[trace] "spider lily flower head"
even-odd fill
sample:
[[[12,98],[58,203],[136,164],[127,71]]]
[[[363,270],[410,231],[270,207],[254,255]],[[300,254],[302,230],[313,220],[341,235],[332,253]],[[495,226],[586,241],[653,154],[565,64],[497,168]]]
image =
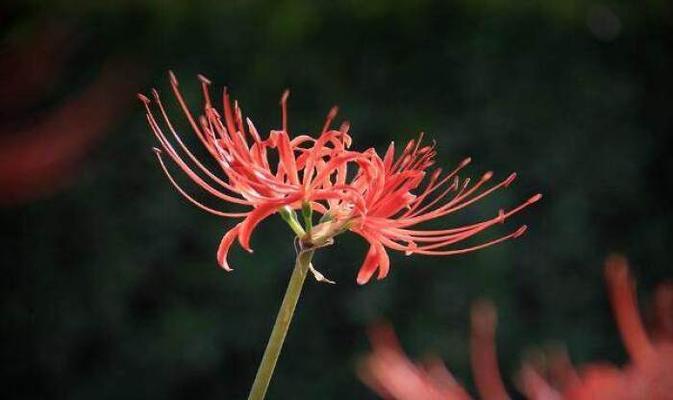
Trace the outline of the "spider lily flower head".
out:
[[[501,210],[497,216],[471,225],[440,230],[420,229],[419,225],[455,212],[510,184],[515,178],[514,173],[500,182],[485,189],[493,174],[489,172],[472,185],[469,178],[461,179],[457,175],[469,162],[469,158],[446,175],[439,169],[427,172],[435,161],[434,145],[422,145],[421,138],[409,142],[399,156],[395,158],[395,148],[392,144],[382,159],[373,148],[362,151],[351,151],[350,123],[344,121],[337,130],[331,127],[337,113],[336,106],[330,110],[320,133],[316,138],[306,135],[291,136],[288,129],[287,112],[287,90],[281,98],[281,130],[273,130],[263,139],[250,119],[245,118],[237,101],[232,102],[225,87],[219,112],[211,99],[209,79],[199,75],[204,99],[202,112],[195,117],[182,96],[177,79],[170,73],[171,88],[192,129],[201,143],[216,162],[218,171],[209,168],[198,159],[182,139],[170,120],[157,91],[152,89],[152,99],[143,95],[138,95],[145,106],[148,123],[161,146],[156,152],[161,166],[171,182],[186,199],[204,210],[219,216],[242,219],[222,237],[217,257],[220,265],[228,270],[227,254],[234,241],[250,252],[250,236],[259,222],[278,212],[288,223],[298,237],[303,248],[316,248],[333,243],[334,237],[349,230],[360,235],[369,242],[369,250],[357,276],[357,283],[367,283],[378,269],[378,279],[384,278],[389,270],[388,248],[409,254],[446,255],[465,253],[486,247],[523,234],[527,227],[522,226],[509,234],[471,247],[457,248],[451,246],[469,238],[506,219],[541,198],[539,194],[509,211]],[[240,210],[234,211],[213,208],[198,201],[179,185],[164,160],[164,153],[190,178],[206,192]],[[301,210],[304,224],[299,223],[295,210]],[[314,213],[322,215],[314,227]]]
[[[649,336],[643,325],[638,309],[633,281],[630,277],[626,260],[620,256],[611,256],[606,262],[605,272],[611,303],[619,331],[631,361],[622,368],[605,363],[592,363],[578,369],[573,366],[566,352],[557,348],[538,358],[530,358],[524,362],[518,377],[518,387],[528,400],[592,400],[596,399],[639,400],[644,399],[673,400],[673,382],[670,378],[673,362],[673,286],[669,283],[660,285],[655,294],[653,308],[655,331]],[[391,329],[377,327],[371,336],[373,351],[362,361],[358,373],[362,380],[382,397],[399,400],[469,399],[470,398],[440,362],[432,362],[432,369],[425,365],[416,365],[404,355]],[[477,392],[482,399],[509,399],[498,366],[495,343],[496,309],[488,302],[482,301],[474,305],[471,312],[470,358]]]
[[[376,271],[378,280],[387,277],[390,265],[387,249],[397,250],[406,254],[437,255],[456,255],[478,250],[522,235],[528,228],[524,225],[506,235],[470,246],[458,247],[459,243],[471,238],[494,225],[502,223],[508,218],[541,199],[543,195],[537,194],[510,210],[501,210],[494,217],[468,225],[441,229],[424,228],[423,224],[449,215],[473,204],[502,188],[509,186],[517,178],[515,173],[496,183],[488,186],[494,175],[490,170],[474,182],[468,177],[461,179],[458,174],[472,161],[468,157],[451,171],[444,173],[441,168],[429,170],[435,163],[435,145],[422,145],[422,133],[418,139],[409,141],[396,158],[394,143],[389,146],[383,158],[373,151],[367,153],[371,165],[375,167],[376,175],[367,179],[354,179],[352,187],[361,193],[365,206],[360,212],[341,207],[338,200],[332,200],[328,212],[331,218],[329,224],[339,229],[345,227],[363,237],[370,247],[356,279],[359,284],[367,283]],[[347,215],[349,219],[344,223],[342,215]]]
[[[336,108],[330,110],[320,135],[316,139],[304,134],[290,138],[287,122],[287,101],[289,92],[285,91],[281,98],[282,129],[270,131],[266,138],[262,138],[251,120],[244,117],[237,101],[232,102],[225,87],[220,112],[215,108],[210,95],[210,80],[199,75],[204,98],[203,111],[198,117],[193,114],[180,91],[178,81],[174,74],[169,72],[171,88],[194,133],[217,165],[217,170],[207,167],[185,143],[170,119],[157,90],[152,89],[152,99],[142,94],[137,95],[145,106],[147,121],[160,145],[155,151],[161,166],[170,181],[187,200],[203,210],[219,216],[242,219],[236,226],[224,234],[217,253],[218,262],[225,270],[231,270],[226,258],[229,249],[237,239],[243,248],[251,252],[250,239],[252,232],[261,221],[278,211],[299,209],[308,204],[310,209],[325,209],[318,203],[338,199],[349,204],[354,210],[365,207],[360,195],[346,183],[345,169],[347,164],[355,164],[355,169],[368,163],[363,153],[348,151],[351,141],[346,123],[338,129],[330,129],[337,112]],[[232,211],[211,207],[197,200],[177,183],[164,159],[164,153],[194,182],[209,194],[240,210]],[[305,234],[297,223],[291,225],[298,235]],[[371,173],[365,167],[361,176],[367,176]],[[336,183],[330,180],[336,176]]]

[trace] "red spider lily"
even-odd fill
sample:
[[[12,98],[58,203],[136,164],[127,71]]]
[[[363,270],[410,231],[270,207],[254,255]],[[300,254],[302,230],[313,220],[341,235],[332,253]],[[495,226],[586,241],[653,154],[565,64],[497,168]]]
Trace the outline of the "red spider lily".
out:
[[[272,130],[264,140],[249,119],[245,119],[237,102],[231,103],[228,93],[224,90],[222,111],[218,112],[213,105],[209,92],[210,81],[200,75],[204,99],[203,113],[195,118],[181,95],[176,77],[170,73],[171,86],[178,102],[197,137],[218,165],[225,178],[205,166],[184,143],[171,122],[156,90],[152,90],[153,102],[147,96],[139,95],[146,107],[149,124],[165,152],[192,180],[211,195],[241,208],[237,213],[212,208],[197,201],[177,184],[163,160],[161,151],[156,150],[162,167],[177,190],[191,202],[204,210],[223,217],[244,218],[241,222],[224,235],[218,251],[218,261],[225,269],[230,270],[226,258],[229,249],[236,239],[244,249],[250,251],[249,241],[252,231],[265,218],[287,208],[322,213],[321,222],[313,228],[310,216],[305,215],[306,231],[299,226],[295,230],[305,247],[317,247],[331,243],[334,236],[350,230],[364,237],[371,246],[358,275],[357,283],[365,284],[378,268],[378,279],[384,278],[390,269],[386,247],[409,254],[446,255],[465,253],[486,247],[520,235],[526,230],[525,225],[505,236],[467,248],[451,248],[455,243],[467,239],[504,220],[541,198],[539,194],[509,211],[501,210],[496,217],[466,226],[441,230],[419,229],[417,225],[442,217],[466,207],[513,182],[515,174],[488,189],[483,188],[493,175],[489,172],[471,186],[469,178],[461,180],[457,175],[470,161],[466,160],[451,172],[443,175],[441,169],[434,170],[426,180],[427,170],[434,162],[435,151],[432,146],[421,147],[421,140],[411,140],[396,161],[392,144],[383,159],[372,149],[360,152],[350,150],[349,122],[344,122],[338,130],[329,128],[336,115],[336,107],[330,111],[319,136],[315,139],[307,135],[290,136],[287,125],[287,91],[281,98],[282,130]],[[172,138],[165,134],[151,108],[152,103],[156,104],[163,123]]]
[[[329,129],[337,111],[334,107],[328,115],[321,133],[317,139],[304,135],[291,138],[287,126],[287,100],[289,92],[285,92],[281,99],[282,129],[271,131],[266,139],[262,139],[251,120],[244,117],[237,101],[232,104],[225,87],[221,114],[213,106],[209,92],[210,80],[200,75],[204,99],[203,114],[195,118],[182,96],[177,79],[170,73],[171,86],[179,104],[197,137],[215,161],[226,178],[217,175],[197,158],[181,138],[171,122],[156,90],[151,92],[164,124],[177,144],[176,146],[163,131],[151,108],[152,101],[144,95],[138,95],[145,105],[149,124],[165,152],[188,176],[204,190],[221,200],[240,207],[241,211],[233,212],[218,210],[205,205],[195,199],[179,186],[164,163],[161,150],[155,149],[162,167],[171,182],[186,199],[202,209],[218,216],[244,219],[223,236],[216,257],[223,268],[230,270],[227,260],[228,250],[236,239],[243,248],[251,252],[249,241],[254,228],[264,219],[286,207],[297,209],[307,204],[319,210],[325,209],[318,202],[339,199],[351,205],[354,209],[364,207],[360,194],[347,185],[345,179],[346,164],[353,163],[363,167],[362,176],[368,176],[367,161],[362,153],[346,150],[351,142],[347,123],[337,130]],[[330,181],[336,174],[336,182]],[[274,165],[273,158],[278,160]]]
[[[565,352],[558,351],[548,355],[546,365],[541,366],[529,361],[524,364],[519,376],[519,386],[525,397],[534,400],[593,400],[597,399],[626,400],[673,400],[673,381],[670,374],[673,369],[673,285],[662,285],[657,291],[654,304],[656,333],[655,339],[650,339],[644,329],[639,314],[632,281],[629,277],[625,258],[616,256],[607,259],[606,272],[612,306],[623,341],[632,361],[622,369],[611,365],[598,363],[585,366],[579,370],[572,366]],[[433,369],[414,365],[403,353],[390,328],[379,328],[373,331],[372,339],[373,351],[363,362],[359,371],[360,378],[382,397],[400,400],[466,399],[470,398],[440,363],[433,363]],[[472,331],[470,343],[471,361],[477,391],[482,399],[509,399],[498,368],[495,344],[496,313],[491,303],[481,302],[472,308]]]
[[[499,189],[509,186],[517,177],[514,173],[498,183],[484,188],[494,175],[489,171],[473,184],[469,177],[461,180],[457,174],[471,162],[468,157],[450,172],[443,174],[441,168],[427,171],[435,162],[434,145],[421,146],[422,134],[417,140],[411,140],[396,159],[394,143],[390,145],[383,159],[374,152],[369,153],[371,164],[376,167],[377,174],[364,185],[353,184],[361,192],[365,202],[364,213],[349,214],[348,228],[369,241],[370,247],[357,278],[359,284],[367,283],[378,268],[378,280],[386,277],[389,271],[389,259],[386,248],[401,251],[408,255],[414,254],[433,255],[450,255],[461,254],[481,249],[522,235],[526,229],[525,225],[506,235],[480,244],[460,248],[455,245],[476,235],[496,224],[502,223],[509,217],[541,199],[542,194],[536,194],[520,205],[508,211],[500,210],[497,216],[477,223],[446,229],[423,229],[423,224],[456,212],[484,198]],[[339,205],[333,202],[328,212],[338,213]]]

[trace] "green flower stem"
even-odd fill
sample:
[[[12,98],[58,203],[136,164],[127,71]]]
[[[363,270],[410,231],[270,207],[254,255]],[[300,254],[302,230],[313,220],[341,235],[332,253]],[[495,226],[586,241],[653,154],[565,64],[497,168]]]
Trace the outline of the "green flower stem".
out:
[[[311,235],[312,226],[313,226],[312,220],[313,216],[313,211],[310,203],[305,201],[302,205],[302,214],[304,221],[304,225],[309,236]]]
[[[294,313],[315,250],[303,250],[298,254],[295,265],[273,328],[249,395],[248,400],[260,400],[264,399],[266,393],[278,359]]]
[[[300,238],[304,237],[306,233],[300,223],[298,222],[296,212],[288,206],[283,206],[278,211],[281,217],[290,227],[299,239]]]

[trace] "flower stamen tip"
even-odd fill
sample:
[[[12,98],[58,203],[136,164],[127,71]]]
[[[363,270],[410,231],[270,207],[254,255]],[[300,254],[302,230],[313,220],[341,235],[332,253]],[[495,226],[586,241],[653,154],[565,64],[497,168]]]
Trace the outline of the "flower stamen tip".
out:
[[[148,97],[141,93],[137,93],[137,98],[146,105],[150,104],[150,100]]]
[[[201,74],[197,74],[197,78],[203,83],[207,85],[210,85],[212,82],[208,78]]]
[[[504,187],[508,187],[516,178],[518,173],[514,172],[513,173],[509,175],[507,179],[504,181],[503,185]]]
[[[522,225],[512,236],[512,238],[517,238],[521,236],[525,233],[527,229],[527,225]]]
[[[543,195],[539,193],[531,197],[528,201],[529,205],[530,204],[534,203],[542,199]]]
[[[175,75],[172,70],[170,70],[168,71],[170,82],[171,80],[171,84],[176,87],[179,86],[179,83]]]

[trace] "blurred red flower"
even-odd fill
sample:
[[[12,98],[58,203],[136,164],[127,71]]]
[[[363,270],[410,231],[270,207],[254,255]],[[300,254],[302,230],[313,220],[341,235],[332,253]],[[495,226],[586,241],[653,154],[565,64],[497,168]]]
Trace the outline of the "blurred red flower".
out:
[[[656,333],[651,339],[646,333],[638,311],[633,282],[629,275],[626,260],[619,256],[613,256],[606,261],[606,275],[611,302],[623,341],[631,358],[631,362],[621,369],[606,363],[589,364],[579,369],[574,368],[564,351],[552,352],[544,358],[548,361],[541,363],[530,361],[525,362],[519,375],[518,386],[526,398],[537,400],[596,400],[600,399],[623,400],[673,400],[673,381],[671,373],[673,369],[673,285],[667,284],[661,285],[656,293],[654,307]],[[373,350],[362,362],[358,371],[362,380],[383,398],[401,400],[470,399],[467,394],[440,362],[433,362],[431,366],[414,364],[404,354],[389,327],[378,327],[372,330],[371,338]],[[480,397],[484,399],[509,399],[498,368],[495,343],[496,310],[489,302],[479,302],[472,309],[470,351],[475,384]]]
[[[634,282],[629,273],[628,263],[624,257],[615,255],[606,259],[605,274],[613,312],[625,347],[631,361],[621,369],[606,363],[589,364],[576,372],[564,354],[551,354],[548,368],[535,367],[530,363],[524,364],[521,381],[524,392],[531,396],[541,391],[548,392],[555,389],[561,398],[574,400],[605,399],[629,400],[636,399],[668,400],[673,398],[673,287],[669,284],[661,284],[656,291],[654,306],[656,329],[650,337],[645,329],[638,308]],[[546,377],[552,382],[547,382]]]
[[[126,95],[137,83],[138,69],[123,61],[112,60],[105,63],[99,76],[79,93],[72,94],[60,103],[46,110],[38,109],[37,105],[47,94],[50,87],[57,79],[73,46],[72,35],[67,27],[45,22],[42,29],[29,37],[27,42],[10,45],[0,61],[0,107],[2,111],[0,122],[0,203],[9,204],[23,203],[59,190],[75,173],[82,160],[95,143],[109,128],[130,103]],[[120,76],[120,69],[126,73]]]
[[[404,353],[392,328],[387,325],[378,325],[370,330],[370,339],[372,346],[372,353],[363,359],[358,369],[358,373],[363,382],[383,398],[398,400],[443,400],[447,399],[466,400],[470,398],[463,388],[458,384],[451,374],[439,360],[430,360],[422,364],[417,364],[408,359]]]
[[[306,226],[294,229],[305,248],[318,247],[332,243],[333,237],[350,229],[369,241],[370,248],[357,277],[358,284],[365,284],[377,269],[379,280],[387,276],[389,265],[386,247],[412,254],[446,255],[463,253],[483,248],[520,235],[526,230],[524,226],[505,236],[480,244],[464,248],[449,247],[489,228],[540,199],[538,194],[512,210],[499,212],[497,216],[471,225],[442,230],[420,229],[416,226],[459,210],[510,184],[515,178],[514,174],[488,189],[482,189],[493,174],[489,172],[471,186],[469,178],[460,180],[457,173],[469,163],[469,158],[448,174],[442,175],[441,169],[433,170],[426,180],[427,170],[434,162],[435,152],[433,146],[421,146],[421,139],[410,141],[396,160],[393,144],[382,159],[373,148],[361,152],[350,150],[349,122],[343,122],[338,129],[330,128],[338,109],[330,110],[322,130],[316,138],[306,135],[290,136],[287,124],[287,90],[281,98],[282,126],[280,130],[273,130],[263,139],[251,121],[244,117],[237,101],[232,104],[225,88],[221,112],[214,107],[209,93],[210,81],[199,75],[204,98],[203,113],[197,117],[193,116],[180,91],[177,79],[170,73],[172,90],[191,127],[201,143],[216,163],[219,174],[204,165],[185,143],[170,120],[157,91],[152,89],[152,99],[139,95],[146,108],[148,123],[164,150],[156,150],[161,165],[169,179],[181,194],[198,207],[216,215],[243,219],[225,234],[220,245],[217,258],[221,266],[228,270],[227,253],[236,238],[243,248],[250,251],[250,235],[260,222],[274,213],[302,209],[305,215],[315,211],[323,216],[315,227],[309,214],[304,216]],[[235,211],[207,206],[190,195],[176,182],[163,160],[162,151],[199,186],[210,194],[240,209]],[[152,108],[153,103],[158,111],[159,119]]]

